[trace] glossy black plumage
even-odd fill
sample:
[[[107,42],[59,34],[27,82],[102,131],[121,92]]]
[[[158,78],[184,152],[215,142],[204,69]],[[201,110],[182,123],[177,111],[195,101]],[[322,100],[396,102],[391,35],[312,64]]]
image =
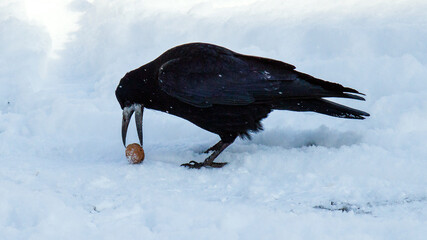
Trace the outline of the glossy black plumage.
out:
[[[149,108],[169,113],[188,120],[204,129],[217,134],[221,137],[223,143],[232,143],[237,136],[248,137],[250,132],[255,132],[262,129],[260,121],[268,115],[273,109],[299,111],[312,111],[337,117],[359,119],[363,119],[368,113],[331,102],[322,98],[327,97],[337,97],[364,100],[361,93],[355,90],[335,83],[324,81],[294,70],[295,66],[275,60],[239,54],[222,47],[201,43],[184,44],[170,49],[153,61],[139,68],[128,73],[122,78],[116,91],[116,96],[122,108],[137,103]]]

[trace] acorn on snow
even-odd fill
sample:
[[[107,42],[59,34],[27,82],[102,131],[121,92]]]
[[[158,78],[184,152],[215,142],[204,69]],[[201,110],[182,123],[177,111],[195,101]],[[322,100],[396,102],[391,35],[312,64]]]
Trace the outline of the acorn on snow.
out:
[[[135,164],[139,164],[140,163],[144,160],[145,156],[145,154],[143,148],[137,143],[132,143],[127,146],[126,149],[125,153],[129,163]]]

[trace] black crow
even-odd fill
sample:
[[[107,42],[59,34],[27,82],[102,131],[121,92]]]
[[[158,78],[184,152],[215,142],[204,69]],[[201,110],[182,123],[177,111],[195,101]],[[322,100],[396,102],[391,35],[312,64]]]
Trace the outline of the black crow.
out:
[[[205,152],[214,151],[203,163],[192,161],[183,165],[191,168],[212,167],[223,167],[226,163],[213,162],[218,155],[234,141],[237,137],[250,138],[249,134],[262,130],[261,120],[267,117],[272,110],[311,111],[342,118],[363,119],[368,113],[329,101],[323,98],[330,97],[337,97],[364,100],[361,93],[354,89],[345,87],[339,84],[322,80],[301,72],[296,71],[294,66],[277,60],[240,54],[219,46],[203,43],[191,43],[175,47],[167,51],[153,61],[139,68],[127,73],[121,80],[115,92],[118,101],[123,111],[122,134],[123,143],[126,147],[126,135],[129,122],[132,115],[136,111],[136,123],[139,140],[142,146],[142,120],[144,107],[168,113],[185,119],[206,130],[219,135],[221,140]]]

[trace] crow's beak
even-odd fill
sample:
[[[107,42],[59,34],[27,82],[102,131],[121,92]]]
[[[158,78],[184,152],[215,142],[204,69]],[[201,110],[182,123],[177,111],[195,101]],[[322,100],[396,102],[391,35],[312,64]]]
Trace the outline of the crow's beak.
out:
[[[142,128],[143,122],[143,112],[144,108],[143,105],[139,104],[133,104],[133,105],[126,107],[123,109],[122,130],[122,138],[124,146],[126,147],[126,137],[129,124],[131,118],[134,112],[135,112],[135,119],[138,136],[140,143],[141,147],[143,144],[143,132]]]

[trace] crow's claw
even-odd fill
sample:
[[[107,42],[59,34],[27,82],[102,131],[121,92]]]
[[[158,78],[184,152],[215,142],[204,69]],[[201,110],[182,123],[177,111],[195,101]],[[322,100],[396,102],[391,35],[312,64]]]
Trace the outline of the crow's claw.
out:
[[[182,166],[194,169],[199,169],[205,165],[202,163],[201,163],[194,161],[190,161],[189,163],[181,164],[181,166]]]
[[[199,168],[203,167],[221,168],[227,164],[227,162],[214,162],[208,163],[202,162],[190,161],[190,162],[185,164],[181,164],[181,166],[182,166],[194,169],[201,169]]]
[[[206,167],[218,168],[221,168],[227,164],[227,162],[212,162],[211,164]]]

